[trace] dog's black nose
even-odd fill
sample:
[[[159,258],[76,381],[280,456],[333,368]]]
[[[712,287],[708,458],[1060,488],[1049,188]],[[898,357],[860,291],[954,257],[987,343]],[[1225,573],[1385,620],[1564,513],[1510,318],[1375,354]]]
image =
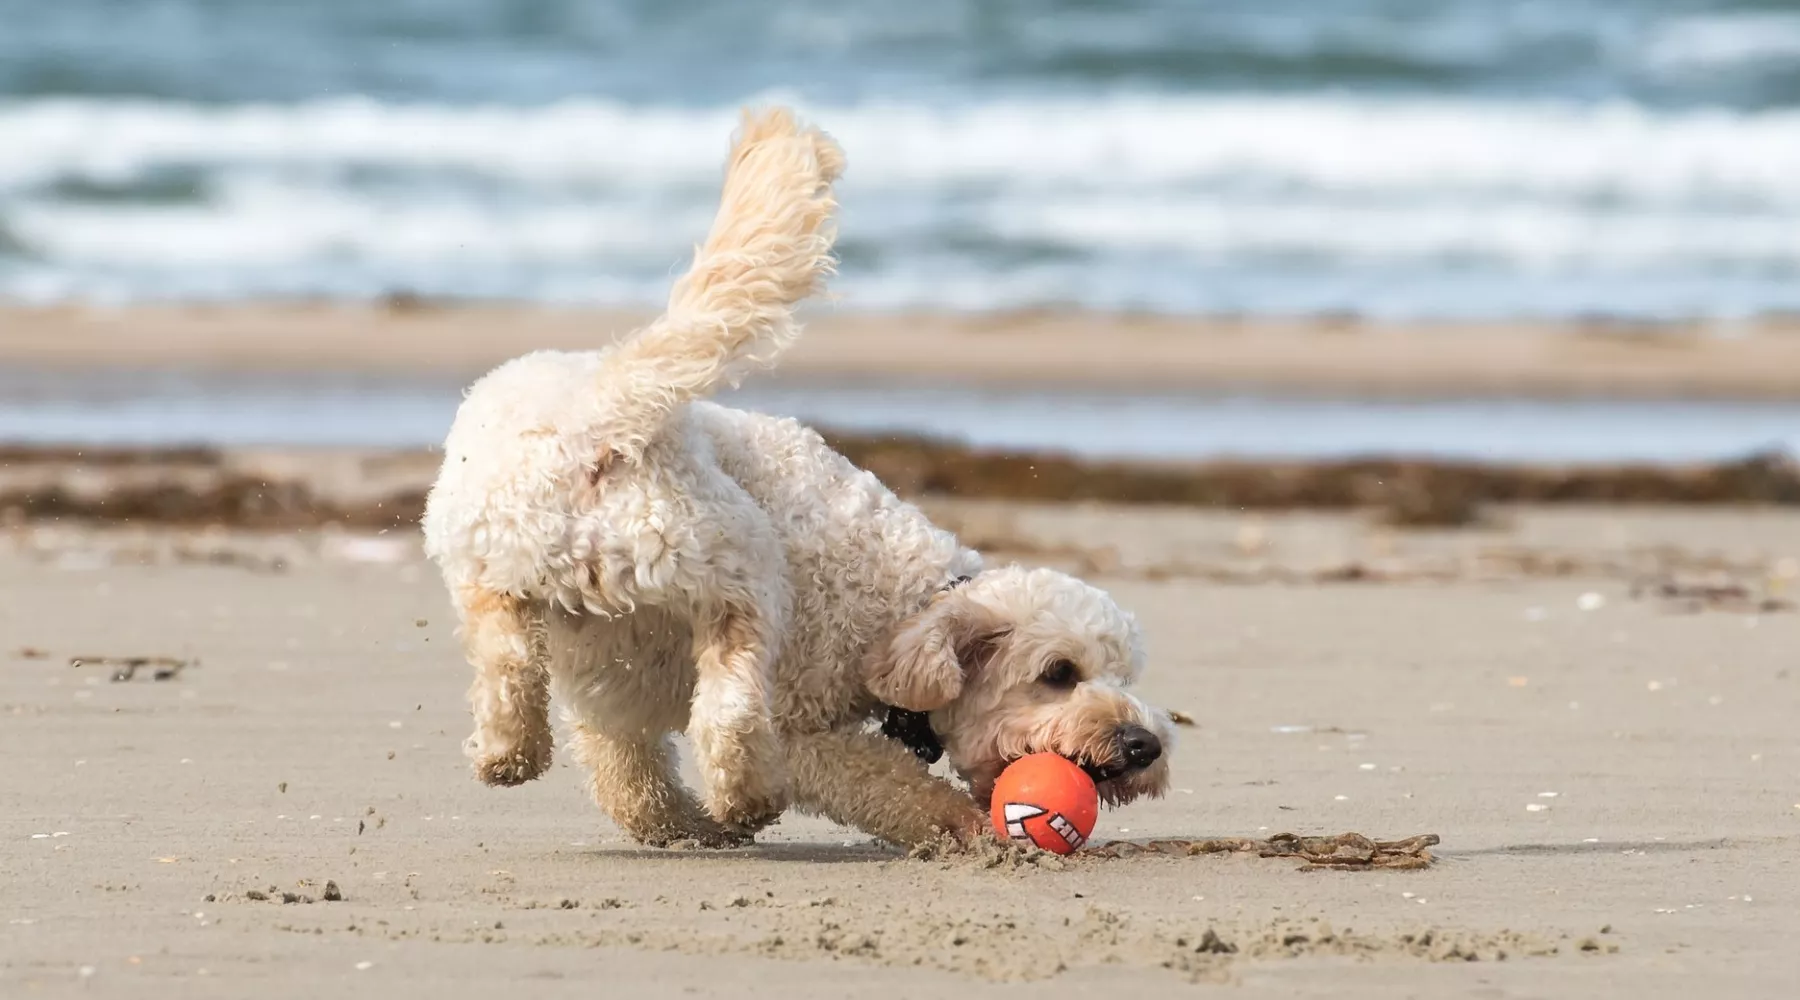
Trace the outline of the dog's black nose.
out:
[[[1163,748],[1159,738],[1146,728],[1136,725],[1124,725],[1118,731],[1118,740],[1130,767],[1139,768],[1146,767],[1153,763],[1161,756]]]

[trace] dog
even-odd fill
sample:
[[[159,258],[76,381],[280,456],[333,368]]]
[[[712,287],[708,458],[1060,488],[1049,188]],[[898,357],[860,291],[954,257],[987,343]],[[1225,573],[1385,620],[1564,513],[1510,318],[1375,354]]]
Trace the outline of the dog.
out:
[[[831,138],[776,108],[746,115],[728,157],[720,206],[711,230],[659,319],[601,351],[531,353],[503,364],[473,384],[456,414],[422,523],[426,547],[457,606],[460,642],[476,676],[468,694],[476,728],[465,746],[479,781],[505,787],[540,777],[552,760],[551,694],[563,709],[570,755],[588,773],[595,801],[631,837],[646,844],[742,845],[792,805],[901,846],[980,837],[997,774],[1025,753],[1055,751],[1085,767],[1110,805],[1161,793],[1167,785],[1168,717],[1128,692],[1145,659],[1139,625],[1101,590],[1050,569],[994,568],[796,421],[716,405],[704,397],[773,361],[799,334],[792,311],[834,272],[835,191],[845,157]],[[698,800],[680,782],[671,738],[686,730],[703,789]],[[943,750],[968,789],[933,776],[927,766]]]

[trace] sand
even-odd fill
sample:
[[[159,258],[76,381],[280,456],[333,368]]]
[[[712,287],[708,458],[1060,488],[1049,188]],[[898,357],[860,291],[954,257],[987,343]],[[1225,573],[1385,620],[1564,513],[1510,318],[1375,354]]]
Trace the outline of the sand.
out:
[[[782,377],[943,381],[1106,388],[1220,389],[1344,394],[1668,397],[1800,399],[1800,340],[1791,317],[1738,324],[1633,326],[1598,322],[1563,324],[1401,324],[1327,320],[1234,320],[1092,314],[1075,312],[979,315],[871,315],[846,304],[809,310],[808,336],[783,359]],[[0,307],[0,364],[198,367],[282,371],[298,368],[470,377],[507,358],[534,348],[591,348],[647,319],[644,314],[502,306],[440,307],[399,301],[381,309],[307,305]]]
[[[822,821],[788,816],[755,847],[726,853],[657,852],[631,846],[593,809],[567,765],[516,791],[478,787],[461,760],[466,675],[451,639],[447,600],[409,533],[245,535],[39,524],[12,527],[0,547],[0,981],[0,995],[177,997],[620,996],[843,997],[1161,995],[1388,997],[1594,996],[1747,998],[1786,995],[1800,973],[1800,753],[1792,729],[1800,710],[1800,615],[1691,588],[1710,581],[1780,598],[1800,571],[1800,514],[1775,511],[1504,510],[1481,531],[1394,533],[1351,515],[1228,516],[1171,509],[940,504],[937,511],[992,546],[1087,564],[1145,623],[1154,653],[1145,693],[1194,717],[1175,752],[1173,793],[1101,816],[1100,839],[1299,834],[1441,835],[1437,864],[1424,871],[1302,872],[1293,861],[1245,856],[912,860]],[[198,660],[163,681],[71,659],[137,654]]]

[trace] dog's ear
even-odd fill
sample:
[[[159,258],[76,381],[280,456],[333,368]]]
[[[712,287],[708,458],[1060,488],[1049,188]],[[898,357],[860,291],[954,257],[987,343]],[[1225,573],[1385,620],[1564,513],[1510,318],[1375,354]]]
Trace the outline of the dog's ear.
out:
[[[885,704],[913,711],[932,711],[946,706],[960,695],[967,675],[990,656],[1005,630],[992,613],[956,589],[939,594],[927,607],[906,620],[887,638],[875,645],[864,665],[864,678],[871,692]]]

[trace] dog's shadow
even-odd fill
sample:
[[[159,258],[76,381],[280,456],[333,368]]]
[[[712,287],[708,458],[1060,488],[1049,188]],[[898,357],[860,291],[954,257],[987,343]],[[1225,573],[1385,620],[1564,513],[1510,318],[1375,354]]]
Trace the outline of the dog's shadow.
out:
[[[622,844],[598,847],[585,852],[588,856],[610,860],[657,861],[684,863],[759,861],[785,863],[857,865],[905,859],[908,855],[905,851],[871,842],[852,844],[809,842],[754,843],[734,848],[655,848],[632,844]]]
[[[1767,838],[1739,838],[1717,837],[1683,841],[1585,841],[1578,843],[1530,843],[1508,844],[1480,848],[1442,851],[1441,856],[1444,860],[1490,856],[1538,856],[1648,854],[1675,854],[1756,846],[1756,842]]]

